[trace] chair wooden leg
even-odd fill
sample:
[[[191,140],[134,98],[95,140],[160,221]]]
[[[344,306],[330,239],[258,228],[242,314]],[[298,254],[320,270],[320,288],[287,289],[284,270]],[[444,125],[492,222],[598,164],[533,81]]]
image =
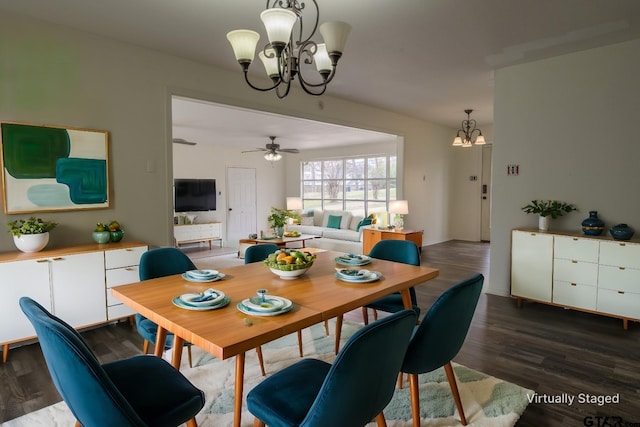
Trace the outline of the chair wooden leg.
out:
[[[254,424],[253,422],[254,427],[265,427],[265,423],[257,418],[254,418]]]
[[[420,408],[419,389],[418,374],[408,374],[409,378],[410,385],[411,405],[413,420],[413,427],[420,427]]]
[[[262,375],[262,376],[266,376],[266,372],[265,372],[263,356],[261,346],[257,346],[256,349],[257,354],[261,371]]]
[[[385,417],[382,411],[381,413],[376,416],[376,422],[378,427],[387,427],[387,425]]]
[[[368,325],[368,311],[367,307],[362,306],[362,314],[363,320],[365,325]]]
[[[377,310],[373,309],[374,319],[374,320],[378,320],[378,314]]]
[[[335,354],[337,355],[340,347],[341,331],[343,320],[343,315],[341,314],[336,317],[336,329],[335,350]]]
[[[298,343],[299,353],[300,357],[303,357],[303,353],[302,336],[302,332],[300,329],[297,333]]]
[[[449,382],[456,406],[460,415],[462,425],[467,425],[467,421],[464,412],[455,376],[451,362],[444,365],[444,368]]]
[[[192,346],[188,346],[187,348],[188,358],[189,367],[192,368],[193,368],[192,357]]]
[[[83,427],[81,423],[80,422],[76,420],[75,427]]]
[[[397,387],[400,389],[404,388],[403,387],[403,372],[401,372],[398,374]]]
[[[186,422],[187,427],[197,427],[197,423],[195,417]]]
[[[329,336],[330,334],[329,329],[329,325],[328,320],[325,320],[324,324],[325,326],[325,330],[326,336]]]
[[[143,342],[143,354],[148,354],[150,343],[149,341],[145,339]]]

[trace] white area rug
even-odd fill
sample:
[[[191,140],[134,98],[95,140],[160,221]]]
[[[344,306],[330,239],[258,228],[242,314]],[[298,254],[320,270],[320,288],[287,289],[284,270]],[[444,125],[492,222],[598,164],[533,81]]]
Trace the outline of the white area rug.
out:
[[[528,405],[527,393],[532,391],[456,364],[454,365],[465,413],[470,426],[490,426],[494,427],[513,426]],[[235,358],[220,361],[194,347],[193,352],[195,368],[190,369],[184,356],[181,372],[206,394],[206,402],[204,408],[196,418],[200,427],[221,427],[233,425],[233,397]],[[421,388],[421,426],[461,426],[444,372],[440,369],[429,374],[420,376]],[[5,427],[33,427],[72,426],[75,420],[65,404],[61,402],[2,424]],[[275,372],[300,360],[297,348],[297,339],[294,333],[263,346],[263,350],[267,375]],[[313,357],[328,361],[333,361],[334,334],[326,337],[323,324],[303,330],[305,357]],[[384,411],[389,427],[408,427],[412,425],[408,384],[402,389],[397,389],[391,402]],[[246,358],[244,394],[264,379],[260,373],[255,351],[249,351]],[[345,321],[342,334],[345,340],[362,326]],[[242,426],[253,426],[253,417],[245,408],[242,417]],[[376,426],[374,421],[366,427]]]

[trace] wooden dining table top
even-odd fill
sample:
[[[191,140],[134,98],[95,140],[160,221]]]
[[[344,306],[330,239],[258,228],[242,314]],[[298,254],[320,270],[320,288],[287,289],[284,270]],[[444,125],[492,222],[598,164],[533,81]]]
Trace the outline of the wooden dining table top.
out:
[[[358,268],[381,272],[381,279],[370,283],[351,283],[338,280],[335,275],[336,268],[352,268],[335,264],[334,259],[343,253],[331,251],[319,251],[312,267],[303,275],[294,279],[281,279],[261,262],[219,269],[225,276],[222,280],[205,283],[189,282],[179,274],[111,288],[113,296],[163,328],[221,359],[226,359],[286,335],[363,306],[391,293],[399,292],[437,277],[439,273],[437,269],[374,259],[370,264]],[[244,314],[235,305],[247,298],[255,296],[257,289],[267,289],[268,294],[286,298],[294,302],[294,308],[286,313],[274,316],[256,316]],[[172,302],[173,298],[186,293],[200,292],[213,287],[231,298],[230,304],[223,308],[205,311],[192,311],[177,307]]]

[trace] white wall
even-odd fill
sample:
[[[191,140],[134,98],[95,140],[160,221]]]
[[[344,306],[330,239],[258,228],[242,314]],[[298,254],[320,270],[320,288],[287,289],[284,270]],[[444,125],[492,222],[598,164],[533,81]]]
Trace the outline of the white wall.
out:
[[[637,40],[527,64],[505,68],[496,72],[494,121],[492,235],[491,243],[490,292],[505,295],[509,293],[510,229],[523,226],[537,227],[537,217],[523,213],[520,208],[533,199],[556,199],[575,204],[580,210],[550,223],[551,230],[580,230],[581,221],[588,216],[588,211],[596,209],[608,228],[624,221],[640,232],[640,199],[637,195],[637,187],[640,182],[640,143],[637,124],[640,113],[638,98],[640,91],[640,40]],[[520,164],[520,176],[506,177],[506,164]]]
[[[54,25],[4,12],[0,18],[0,120],[109,130],[111,207],[104,210],[61,212],[41,215],[61,224],[52,233],[49,247],[90,242],[95,223],[118,219],[126,230],[125,239],[142,241],[158,246],[172,244],[172,187],[171,96],[176,95],[384,132],[403,136],[405,143],[405,197],[412,202],[411,225],[425,230],[425,244],[448,240],[449,171],[452,166],[452,156],[449,149],[451,130],[428,122],[340,99],[322,96],[324,108],[319,108],[318,99],[295,89],[285,100],[279,100],[271,93],[259,93],[247,87],[239,70],[231,72]],[[284,205],[284,186],[269,188],[265,206],[279,197]],[[8,233],[0,233],[0,251],[16,250]],[[0,214],[0,223],[26,216]]]

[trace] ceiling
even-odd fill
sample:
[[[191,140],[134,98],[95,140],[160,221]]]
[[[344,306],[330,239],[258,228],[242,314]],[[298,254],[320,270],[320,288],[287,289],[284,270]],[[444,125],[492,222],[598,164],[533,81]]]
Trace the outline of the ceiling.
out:
[[[341,20],[350,23],[353,28],[335,77],[326,94],[398,112],[456,129],[465,117],[463,109],[472,108],[479,127],[493,123],[493,73],[497,68],[633,39],[640,38],[640,0],[406,0],[402,2],[386,0],[319,0],[320,21]],[[265,0],[120,0],[98,1],[76,0],[1,0],[0,9],[26,15],[237,72],[239,80],[243,76],[225,36],[228,31],[240,28],[253,29],[261,33],[261,46],[267,38],[258,15],[266,6]],[[295,130],[299,124],[303,130],[313,125],[304,121],[282,124],[281,131],[254,128],[265,141],[269,132],[282,134],[282,146],[287,145],[284,138],[291,137],[290,147],[303,137]],[[176,125],[187,129],[195,107],[204,108],[208,104],[196,103],[188,115],[175,112]],[[262,66],[257,60],[249,74],[264,74]],[[221,123],[232,123],[225,116],[216,115]],[[277,116],[270,116],[265,126],[277,121]],[[309,10],[314,0],[305,0]],[[345,131],[338,127],[326,131]],[[228,114],[244,112],[235,109]],[[302,90],[295,84],[292,90]],[[243,124],[254,123],[244,119]],[[186,134],[177,136],[188,139]]]

